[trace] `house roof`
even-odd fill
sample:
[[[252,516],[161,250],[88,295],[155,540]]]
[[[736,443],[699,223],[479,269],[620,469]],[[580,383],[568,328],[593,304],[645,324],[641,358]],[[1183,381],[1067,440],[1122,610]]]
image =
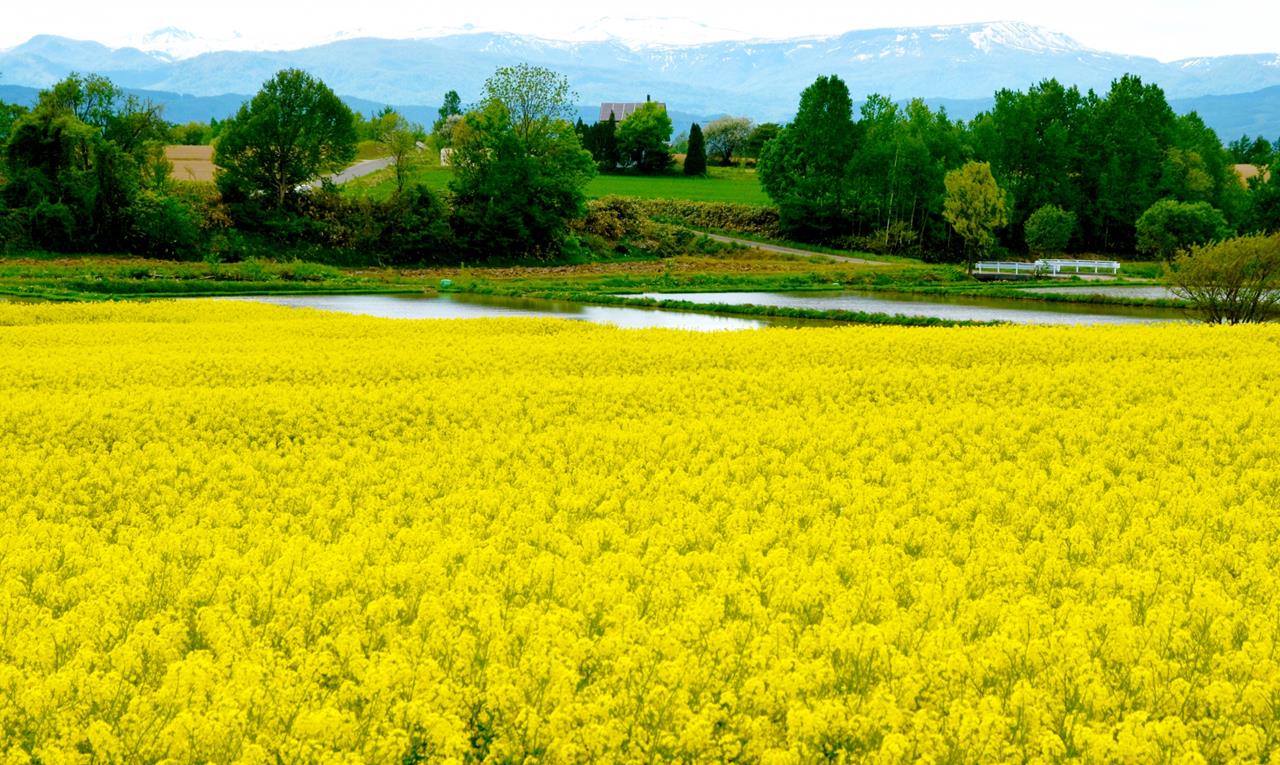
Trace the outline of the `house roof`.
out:
[[[624,120],[647,102],[605,102],[601,104],[598,120],[603,122],[608,120],[612,113],[616,120],[620,122]],[[665,110],[666,106],[664,102],[656,102],[658,106]]]

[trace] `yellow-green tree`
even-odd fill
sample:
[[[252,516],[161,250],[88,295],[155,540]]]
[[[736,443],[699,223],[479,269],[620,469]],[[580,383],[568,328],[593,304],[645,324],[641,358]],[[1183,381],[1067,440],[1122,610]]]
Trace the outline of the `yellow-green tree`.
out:
[[[946,198],[943,213],[945,219],[966,242],[965,255],[967,268],[971,269],[974,254],[987,253],[994,241],[994,230],[1008,224],[1005,196],[993,177],[989,163],[970,161],[960,168],[947,173],[945,177]]]

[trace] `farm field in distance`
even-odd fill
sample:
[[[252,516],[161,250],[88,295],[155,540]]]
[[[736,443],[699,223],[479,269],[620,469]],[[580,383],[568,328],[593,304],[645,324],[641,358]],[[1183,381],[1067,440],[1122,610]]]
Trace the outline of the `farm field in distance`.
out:
[[[632,331],[555,321],[398,322],[244,304],[201,302],[0,306],[0,385],[6,398],[0,443],[0,727],[8,760],[276,762],[650,761],[1105,762],[1260,761],[1280,756],[1280,520],[1274,498],[1280,495],[1280,330],[1276,326],[932,329],[854,327],[713,334]]]
[[[592,180],[585,190],[589,199],[612,195],[652,199],[674,199],[766,205],[771,203],[760,185],[754,169],[711,167],[706,178],[692,178],[679,174],[678,170],[669,173],[649,176],[632,174],[600,174]],[[167,146],[164,154],[173,164],[173,179],[181,181],[211,182],[213,178],[212,146]],[[345,192],[382,199],[390,196],[394,190],[394,175],[392,170],[384,170],[342,184]],[[445,192],[453,175],[451,170],[428,157],[426,162],[414,171],[410,183],[420,183],[435,192]],[[382,156],[376,145],[367,142],[360,147],[359,160]]]
[[[711,167],[706,178],[688,177],[680,174],[678,169],[669,173],[649,176],[622,173],[597,175],[586,187],[585,192],[589,199],[612,195],[636,197],[646,199],[686,199],[696,201],[725,202],[761,205],[769,205],[770,201],[760,185],[756,171],[752,169]],[[344,184],[343,188],[346,192],[378,198],[388,198],[394,191],[393,173],[389,169]],[[411,182],[421,183],[436,192],[446,191],[453,171],[428,160],[428,164],[415,170]]]

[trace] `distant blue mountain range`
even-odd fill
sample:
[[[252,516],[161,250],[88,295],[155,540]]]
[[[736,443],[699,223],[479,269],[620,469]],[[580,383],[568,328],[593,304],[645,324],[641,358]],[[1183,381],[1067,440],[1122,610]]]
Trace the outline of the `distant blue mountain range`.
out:
[[[0,53],[0,83],[36,88],[48,86],[72,71],[101,73],[127,88],[155,93],[172,121],[229,115],[248,94],[281,68],[298,67],[317,75],[363,113],[384,104],[405,105],[411,119],[429,124],[442,94],[456,88],[466,101],[476,97],[483,82],[498,66],[527,62],[550,67],[568,76],[586,110],[603,101],[637,101],[649,96],[667,103],[680,127],[695,119],[724,114],[743,114],[760,121],[785,121],[795,110],[800,91],[821,74],[840,74],[857,99],[873,92],[904,100],[916,97],[947,105],[954,116],[967,117],[988,106],[996,89],[1023,88],[1048,78],[1105,92],[1112,80],[1127,72],[1162,86],[1180,112],[1195,108],[1225,139],[1248,133],[1280,137],[1280,54],[1261,54],[1192,59],[1171,63],[1086,49],[1068,37],[1026,24],[1002,23],[857,31],[829,37],[771,41],[726,42],[687,46],[629,45],[620,41],[562,42],[509,34],[477,33],[414,40],[352,39],[294,51],[223,51],[175,60],[165,54],[43,35]]]

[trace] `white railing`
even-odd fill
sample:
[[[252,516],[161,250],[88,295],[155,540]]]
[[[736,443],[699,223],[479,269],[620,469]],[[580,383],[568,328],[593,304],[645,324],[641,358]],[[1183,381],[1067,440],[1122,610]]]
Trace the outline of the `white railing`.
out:
[[[1042,269],[1035,263],[1017,262],[978,262],[973,265],[976,273],[1012,273],[1016,274],[1023,273],[1036,274]]]
[[[1069,272],[1074,273],[1082,273],[1087,269],[1092,273],[1098,273],[1107,272],[1116,275],[1120,269],[1120,263],[1116,261],[1104,260],[1047,259],[1035,261],[1036,266],[1051,274],[1056,274]]]
[[[1034,262],[1002,262],[990,261],[974,263],[974,273],[997,274],[1013,274],[1050,275],[1091,273],[1098,274],[1105,273],[1118,274],[1121,265],[1118,261],[1097,260],[1046,259],[1042,259]]]

